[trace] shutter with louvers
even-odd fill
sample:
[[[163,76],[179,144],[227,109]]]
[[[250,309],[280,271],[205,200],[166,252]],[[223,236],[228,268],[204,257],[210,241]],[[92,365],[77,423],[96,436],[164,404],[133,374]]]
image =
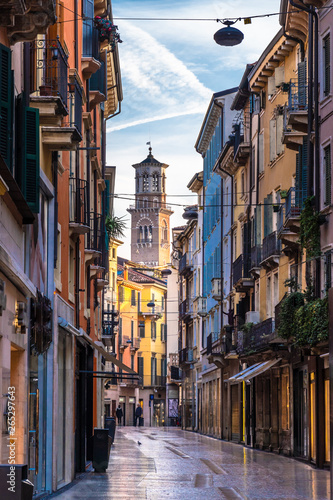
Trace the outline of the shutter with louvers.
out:
[[[325,204],[330,206],[331,202],[331,147],[329,144],[324,150],[324,157],[325,179]]]
[[[139,381],[140,385],[143,385],[144,369],[144,358],[142,357],[138,357],[138,369]]]
[[[39,176],[40,172],[39,157],[39,110],[34,108],[24,107],[22,94],[17,101],[17,149],[16,147],[17,156],[15,177],[28,204],[33,213],[39,213]]]
[[[300,164],[301,166],[300,157],[300,153],[296,153],[296,170],[295,189],[295,206],[300,208],[301,204],[301,171]]]
[[[93,29],[94,7],[94,0],[83,0],[83,27],[82,34],[83,38],[82,55],[88,57],[92,57],[93,55],[92,45],[93,37]]]
[[[265,237],[272,233],[272,221],[273,217],[272,198],[272,194],[270,194],[264,200],[264,237]]]
[[[276,121],[277,120],[274,119],[270,120],[270,131],[269,129],[270,135],[269,139],[270,147],[270,162],[274,161],[276,157]]]
[[[283,115],[278,115],[276,121],[276,154],[278,155],[282,154],[284,150],[284,146],[282,142],[283,136]]]
[[[264,134],[262,133],[260,134],[259,135],[259,173],[262,173],[264,170]],[[252,168],[255,169],[255,167]]]
[[[13,149],[13,100],[14,96],[13,87],[13,73],[11,69],[11,53],[10,49],[0,44],[0,152],[3,159],[12,173],[13,169],[13,159],[12,155]]]
[[[256,245],[259,246],[261,245],[261,212],[262,208],[261,205],[260,205],[255,208],[255,233]]]
[[[303,144],[300,148],[301,166],[302,172],[301,193],[301,209],[303,206],[303,204],[307,196],[308,178],[308,155],[307,138],[303,138]]]
[[[299,106],[303,108],[306,106],[307,102],[307,98],[306,77],[306,71],[307,73],[306,61],[305,61],[298,63],[298,102]]]
[[[324,59],[324,94],[325,96],[329,95],[330,91],[330,34],[325,37],[323,41]]]

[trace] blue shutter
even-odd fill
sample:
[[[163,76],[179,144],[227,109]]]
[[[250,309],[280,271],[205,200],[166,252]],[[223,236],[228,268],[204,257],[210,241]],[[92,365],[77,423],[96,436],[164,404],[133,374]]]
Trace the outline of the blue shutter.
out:
[[[93,29],[94,7],[94,0],[83,0],[83,42],[82,55],[88,57],[93,57]]]
[[[13,169],[13,98],[14,94],[13,89],[13,73],[11,69],[11,50],[5,46],[0,44],[0,152],[3,159],[6,162],[7,166],[12,173]]]

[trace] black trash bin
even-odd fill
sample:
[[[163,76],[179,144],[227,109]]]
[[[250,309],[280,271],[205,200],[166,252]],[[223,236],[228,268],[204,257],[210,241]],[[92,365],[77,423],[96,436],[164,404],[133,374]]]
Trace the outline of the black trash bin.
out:
[[[111,438],[109,435],[109,429],[94,428],[93,445],[93,467],[95,470],[95,472],[105,472],[108,466],[110,450],[111,448]]]
[[[27,478],[28,468],[26,464],[0,464],[0,482],[1,500],[32,500],[33,496],[33,485]]]
[[[105,419],[104,428],[109,430],[109,436],[111,437],[112,443],[110,444],[113,444],[115,436],[116,424],[116,422],[114,418],[112,417],[105,417]]]

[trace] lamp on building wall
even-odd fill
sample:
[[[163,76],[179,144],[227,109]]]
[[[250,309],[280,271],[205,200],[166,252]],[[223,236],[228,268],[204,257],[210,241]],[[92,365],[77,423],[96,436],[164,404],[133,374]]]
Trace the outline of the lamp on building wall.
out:
[[[244,38],[244,34],[239,30],[237,28],[231,27],[237,21],[224,20],[226,21],[220,21],[227,27],[219,29],[214,35],[214,39],[217,44],[224,46],[232,46],[240,44]]]

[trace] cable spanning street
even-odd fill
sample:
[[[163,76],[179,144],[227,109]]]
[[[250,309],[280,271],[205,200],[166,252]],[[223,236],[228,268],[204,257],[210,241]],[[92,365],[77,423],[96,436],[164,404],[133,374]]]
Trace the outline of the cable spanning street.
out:
[[[235,444],[172,428],[141,428],[123,427],[117,428],[115,442],[111,450],[109,466],[105,474],[89,472],[62,493],[52,496],[58,500],[93,500],[142,499],[157,500],[170,499],[175,500],[217,499],[235,500],[280,499],[297,500],[325,500],[329,498],[329,471],[315,469],[298,461],[273,454],[247,448]]]

